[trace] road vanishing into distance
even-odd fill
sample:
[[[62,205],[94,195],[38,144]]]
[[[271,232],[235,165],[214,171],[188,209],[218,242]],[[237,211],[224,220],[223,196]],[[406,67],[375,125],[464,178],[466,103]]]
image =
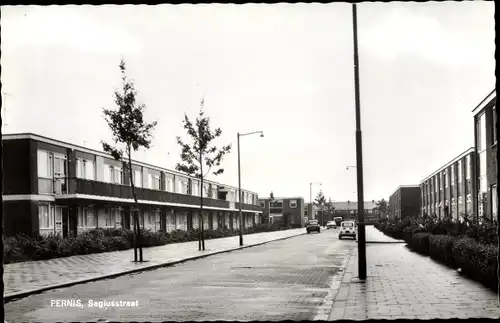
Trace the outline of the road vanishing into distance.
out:
[[[301,320],[326,319],[339,286],[348,256],[358,244],[353,240],[338,240],[338,230],[324,230],[319,234],[313,233],[273,242],[258,246],[220,254],[167,267],[49,291],[5,304],[6,322],[60,322],[89,321],[99,322],[114,321],[162,321],[235,320],[239,321],[260,320]],[[129,302],[127,306],[102,308],[89,306],[89,301],[105,303],[115,301]],[[66,306],[61,307],[64,300],[70,300]]]

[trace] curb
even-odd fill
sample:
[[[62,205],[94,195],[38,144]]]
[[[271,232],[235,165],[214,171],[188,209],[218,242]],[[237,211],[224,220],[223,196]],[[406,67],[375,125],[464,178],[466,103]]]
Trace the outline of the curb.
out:
[[[254,244],[241,246],[236,248],[223,250],[191,257],[186,258],[179,260],[158,264],[148,266],[99,276],[95,277],[82,279],[64,283],[45,286],[40,288],[24,291],[7,294],[4,295],[4,303],[6,303],[21,299],[31,295],[38,294],[50,290],[68,287],[80,284],[102,280],[113,278],[129,274],[166,267],[193,260],[204,258],[215,255],[240,250],[265,244],[276,241],[284,240],[300,236],[307,233],[301,233],[296,235],[271,240]]]
[[[344,315],[346,299],[348,290],[348,287],[350,283],[351,277],[345,277],[348,272],[349,266],[351,262],[353,257],[356,253],[356,249],[351,252],[351,253],[348,257],[345,270],[341,277],[341,281],[340,286],[338,290],[333,299],[333,304],[330,312],[326,321],[343,320],[343,315]]]

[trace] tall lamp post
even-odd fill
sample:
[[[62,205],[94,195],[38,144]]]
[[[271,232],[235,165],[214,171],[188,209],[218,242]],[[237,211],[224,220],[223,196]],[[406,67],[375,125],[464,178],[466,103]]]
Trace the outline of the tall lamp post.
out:
[[[237,133],[238,165],[238,174],[239,196],[239,239],[240,237],[239,242],[240,246],[243,246],[243,232],[242,211],[242,203],[243,197],[242,199],[241,181],[241,177],[240,156],[240,137],[255,134],[260,134],[260,137],[264,137],[263,131],[254,131],[256,132],[245,133],[243,134]]]
[[[312,185],[315,184],[320,184],[318,185],[322,186],[322,183],[320,182],[310,182],[310,198],[311,212],[310,217],[312,218],[313,213],[313,209],[312,192]]]
[[[362,137],[360,111],[360,100],[359,77],[358,43],[357,26],[357,8],[356,4],[352,4],[353,26],[354,67],[355,97],[356,129],[356,159],[357,181],[358,205],[358,274],[360,280],[366,280],[366,240],[365,231],[364,208],[363,183],[363,172],[362,149]]]

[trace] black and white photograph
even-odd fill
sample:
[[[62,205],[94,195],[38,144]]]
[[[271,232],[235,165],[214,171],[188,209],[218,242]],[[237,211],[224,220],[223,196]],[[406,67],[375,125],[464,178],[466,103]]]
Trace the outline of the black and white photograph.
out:
[[[4,322],[78,322],[305,321],[500,318],[496,80],[495,2],[489,1],[372,2],[199,4],[1,5],[1,49],[2,217]]]

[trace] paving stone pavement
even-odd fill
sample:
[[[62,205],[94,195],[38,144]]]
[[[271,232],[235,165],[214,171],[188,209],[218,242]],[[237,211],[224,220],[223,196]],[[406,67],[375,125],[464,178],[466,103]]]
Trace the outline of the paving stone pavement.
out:
[[[367,278],[365,282],[358,280],[357,250],[351,255],[328,320],[347,319],[351,320],[380,319],[390,319],[401,318],[405,319],[468,318],[500,318],[500,305],[498,299],[498,295],[479,284],[462,276],[454,270],[438,263],[429,258],[412,252],[403,244],[368,244],[366,249],[367,259]],[[372,230],[367,228],[367,232]]]
[[[225,238],[206,240],[206,251],[198,251],[198,241],[185,242],[143,249],[143,259],[148,261],[144,263],[133,263],[133,249],[128,250],[86,255],[81,255],[41,261],[31,261],[4,265],[4,281],[5,287],[4,296],[8,298],[25,293],[53,287],[54,288],[65,284],[77,282],[84,282],[89,280],[102,278],[139,269],[143,269],[173,262],[181,261],[185,259],[227,251],[239,249],[239,235]],[[244,235],[244,246],[250,246],[271,241],[300,235],[305,233],[305,228]]]

